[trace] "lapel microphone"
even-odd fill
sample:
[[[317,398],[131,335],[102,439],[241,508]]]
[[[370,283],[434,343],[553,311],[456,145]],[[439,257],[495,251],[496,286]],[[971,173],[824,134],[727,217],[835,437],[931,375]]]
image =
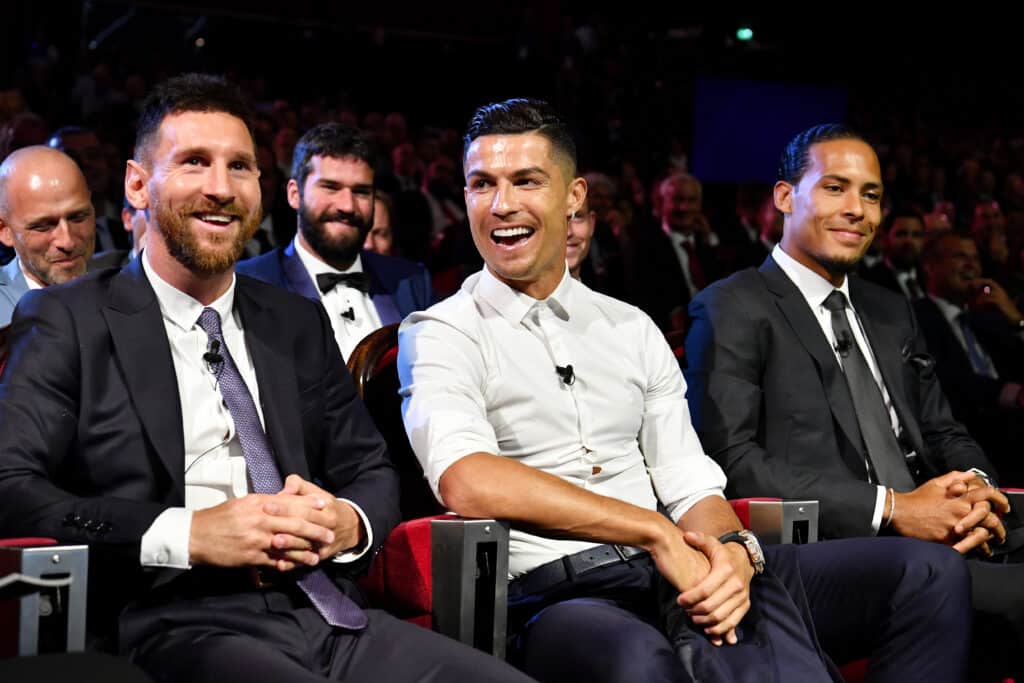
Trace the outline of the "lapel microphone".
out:
[[[556,365],[555,369],[562,382],[569,386],[573,385],[575,381],[575,377],[573,367],[571,364],[564,366],[560,366]]]
[[[341,312],[342,317],[354,322],[355,318],[354,311],[351,306],[346,310]]]
[[[834,349],[841,357],[846,358],[852,348],[854,342],[847,331],[842,330],[836,342]]]
[[[203,359],[207,366],[208,371],[216,374],[220,369],[224,361],[224,357],[220,354],[219,350],[221,345],[219,340],[210,338],[207,351],[203,355]]]

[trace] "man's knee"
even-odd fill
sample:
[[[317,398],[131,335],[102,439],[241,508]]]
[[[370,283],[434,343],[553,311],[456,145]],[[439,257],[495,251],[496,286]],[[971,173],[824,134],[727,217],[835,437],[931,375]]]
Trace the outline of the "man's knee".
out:
[[[970,611],[971,580],[967,565],[962,555],[951,548],[940,544],[912,539],[902,539],[906,541],[894,549],[893,559],[902,567],[903,574],[898,589],[905,600],[927,596],[934,601],[935,615],[944,614],[962,624],[969,617]]]
[[[522,669],[540,681],[581,680],[585,675],[590,680],[612,683],[638,681],[689,681],[667,639],[657,628],[615,606],[585,601],[569,601],[548,607],[530,623],[524,635],[522,658]]]

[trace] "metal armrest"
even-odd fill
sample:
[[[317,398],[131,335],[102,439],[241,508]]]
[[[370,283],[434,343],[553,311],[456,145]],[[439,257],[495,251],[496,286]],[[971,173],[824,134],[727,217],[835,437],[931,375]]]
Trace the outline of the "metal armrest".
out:
[[[18,580],[11,585],[12,597],[4,602],[0,611],[0,633],[4,633],[2,656],[33,655],[39,652],[41,618],[64,618],[62,640],[63,648],[70,652],[84,651],[88,569],[88,547],[84,545],[64,546],[39,544],[40,539],[22,539],[22,543],[17,545],[3,544],[0,548],[0,577],[19,575]]]
[[[808,500],[783,500],[775,498],[743,498],[729,500],[743,524],[757,535],[765,544],[799,544],[812,543],[818,541],[818,524],[819,506],[818,501]]]
[[[447,518],[431,520],[432,615],[434,630],[498,657],[504,658],[506,637],[509,533],[507,524],[493,520]]]

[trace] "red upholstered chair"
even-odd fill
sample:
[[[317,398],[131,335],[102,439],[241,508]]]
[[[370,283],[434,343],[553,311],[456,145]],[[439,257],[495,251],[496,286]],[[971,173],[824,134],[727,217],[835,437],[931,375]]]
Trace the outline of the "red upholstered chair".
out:
[[[494,520],[467,520],[449,514],[436,502],[407,440],[401,418],[397,358],[397,323],[377,330],[359,343],[347,361],[357,390],[388,445],[390,455],[400,477],[402,515],[404,520],[390,535],[361,584],[373,604],[401,618],[435,630],[497,656],[504,657],[508,566],[508,531],[505,525]]]

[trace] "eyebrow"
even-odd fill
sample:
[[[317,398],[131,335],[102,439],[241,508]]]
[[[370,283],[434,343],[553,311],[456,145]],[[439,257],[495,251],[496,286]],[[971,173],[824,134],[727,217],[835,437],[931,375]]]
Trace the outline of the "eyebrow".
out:
[[[193,146],[182,150],[175,155],[174,159],[186,159],[195,156],[213,156],[214,152],[209,148],[201,146]],[[238,151],[230,155],[231,161],[241,161],[254,166],[258,163],[254,154],[244,151]]]
[[[550,174],[541,167],[533,166],[514,170],[510,175],[514,179],[520,178],[536,174],[549,178]],[[486,171],[474,169],[467,172],[467,178],[478,177],[488,178],[489,179],[494,177],[494,175]]]
[[[834,174],[824,174],[821,179],[824,180],[830,180],[849,185],[849,184],[853,184],[850,179],[840,175]],[[880,182],[872,182],[864,183],[864,187],[868,189],[877,189],[882,190],[883,186]]]

